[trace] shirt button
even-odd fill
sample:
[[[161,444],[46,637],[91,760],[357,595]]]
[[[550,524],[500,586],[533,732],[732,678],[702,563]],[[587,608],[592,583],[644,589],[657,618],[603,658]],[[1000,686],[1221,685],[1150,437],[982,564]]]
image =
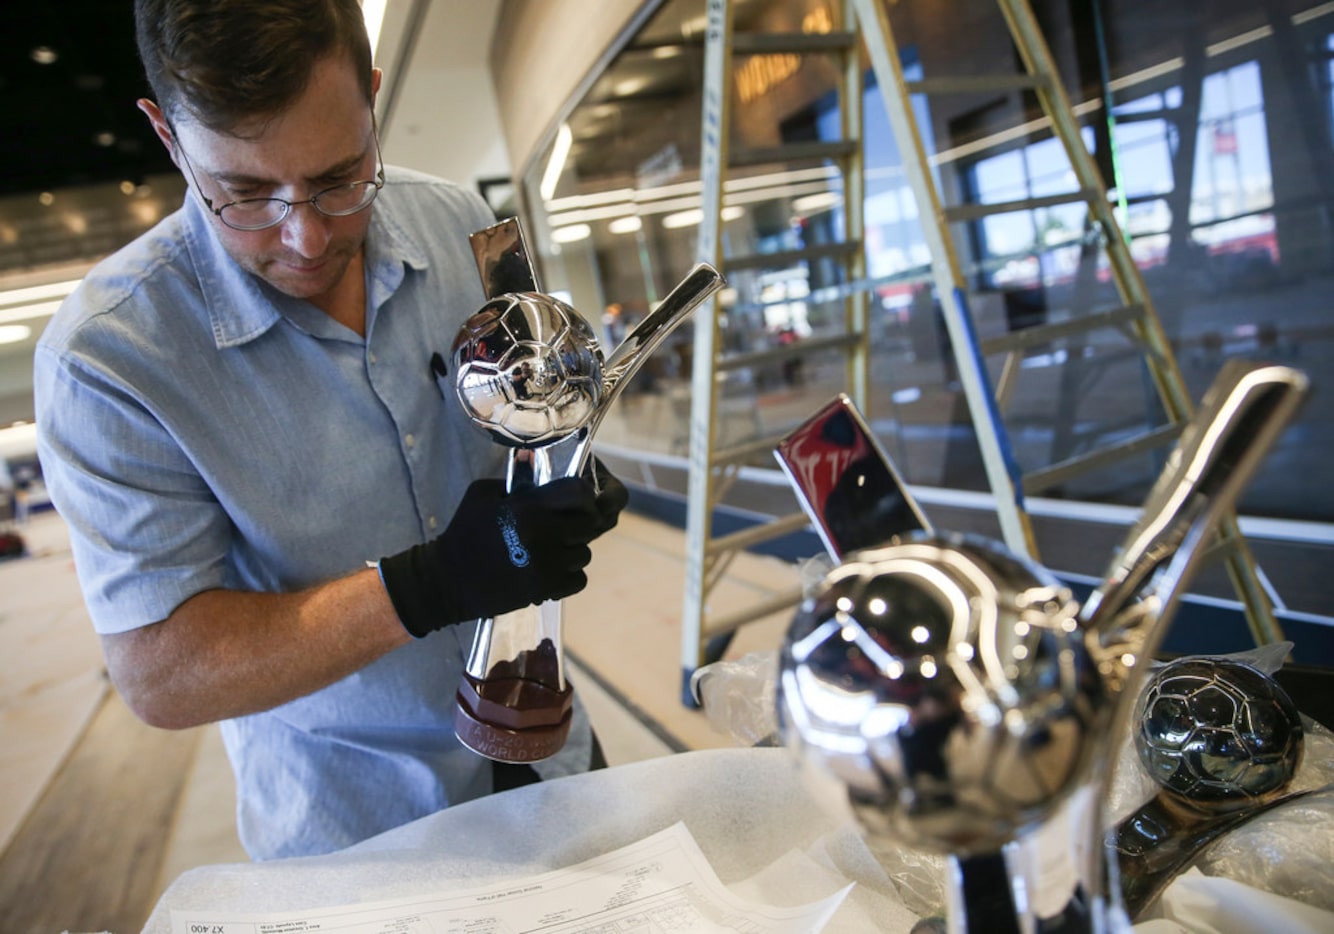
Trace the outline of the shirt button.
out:
[[[436,529],[438,524],[437,519],[434,515],[428,517],[428,527],[432,530]]]
[[[368,359],[371,364],[374,364],[378,362],[375,353],[368,353]]]
[[[415,445],[415,436],[412,434],[407,434],[404,439],[405,443],[408,448],[413,448]]]

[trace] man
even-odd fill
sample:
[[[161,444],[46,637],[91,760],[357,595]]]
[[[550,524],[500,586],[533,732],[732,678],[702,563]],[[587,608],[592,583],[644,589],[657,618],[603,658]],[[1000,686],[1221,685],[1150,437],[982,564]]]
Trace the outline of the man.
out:
[[[467,420],[453,394],[437,385],[430,360],[448,351],[458,328],[485,301],[466,236],[494,221],[481,198],[449,183],[382,165],[372,111],[379,86],[357,0],[136,0],[138,49],[156,100],[138,103],[189,184],[183,208],[92,271],[47,327],[34,362],[40,453],[53,501],[68,523],[82,588],[117,690],[146,723],[173,729],[219,720],[237,778],[239,835],[255,859],[326,852],[493,789],[493,765],[459,744],[452,731],[453,699],[476,619],[574,593],[584,586],[590,541],[613,525],[626,499],[624,487],[604,474],[601,494],[587,478],[570,478],[509,496],[503,491],[503,451]],[[537,767],[547,778],[599,765],[596,744],[581,709],[563,751]],[[509,561],[505,525],[518,533],[531,559],[522,568]]]

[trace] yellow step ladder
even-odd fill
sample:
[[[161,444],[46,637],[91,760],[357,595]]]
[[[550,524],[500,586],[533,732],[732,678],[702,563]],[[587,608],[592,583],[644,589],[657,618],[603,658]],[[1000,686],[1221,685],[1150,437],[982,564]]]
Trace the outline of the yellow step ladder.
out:
[[[701,155],[702,209],[697,257],[708,256],[734,286],[746,277],[804,262],[832,264],[838,269],[842,329],[759,352],[724,351],[724,315],[717,297],[695,312],[687,517],[687,555],[682,656],[684,702],[693,704],[688,685],[693,670],[717,656],[739,626],[794,607],[801,594],[794,588],[732,613],[709,613],[709,597],[739,552],[806,527],[810,524],[793,499],[791,514],[730,534],[714,535],[714,511],[746,465],[758,461],[772,464],[771,451],[787,429],[725,445],[719,441],[721,402],[727,381],[755,373],[759,368],[832,351],[844,355],[847,393],[864,408],[869,390],[868,300],[865,292],[854,287],[865,278],[861,107],[863,84],[860,44],[847,13],[840,9],[841,22],[810,13],[802,29],[783,33],[734,33],[732,4],[724,0],[708,0],[704,72],[703,140]],[[817,56],[834,59],[840,74],[840,139],[832,142],[804,142],[747,150],[730,146],[734,64],[738,59],[753,66],[746,72],[762,81],[766,74],[789,72],[800,59]],[[843,194],[842,230],[835,242],[764,254],[723,255],[723,212],[733,198],[744,197],[748,179],[776,166],[796,167],[804,176],[829,179]]]
[[[840,20],[815,31],[759,35],[733,32],[733,5],[726,0],[708,0],[705,42],[701,171],[703,211],[696,258],[715,264],[730,280],[740,271],[837,256],[844,271],[845,331],[823,343],[847,350],[847,392],[864,411],[869,393],[868,287],[865,282],[862,143],[863,50],[879,85],[931,258],[931,274],[1006,545],[1017,553],[1040,560],[1025,499],[1080,475],[1173,443],[1193,406],[1170,345],[1107,196],[1105,183],[1081,136],[1079,124],[1042,33],[1027,0],[997,0],[1024,71],[1005,75],[907,79],[884,0],[849,0],[832,6]],[[993,215],[1079,201],[1087,205],[1089,229],[1105,253],[1120,304],[1110,309],[1078,310],[1070,317],[980,341],[968,306],[966,282],[950,226]],[[746,460],[772,449],[776,436],[723,448],[715,432],[720,388],[728,373],[778,354],[812,350],[799,344],[768,354],[730,355],[722,351],[722,316],[712,301],[697,313],[694,343],[682,663],[686,683],[694,669],[716,658],[737,627],[796,604],[798,592],[784,593],[742,611],[710,616],[707,599],[737,552],[807,526],[800,512],[727,535],[713,536],[713,513]],[[1056,341],[1073,340],[1098,329],[1114,329],[1131,339],[1150,376],[1166,422],[1127,439],[1023,474],[1012,454],[1003,410],[1028,352]],[[1048,129],[1061,142],[1077,185],[1068,193],[997,203],[945,206],[913,107],[912,96],[968,93],[982,89],[1032,92],[1044,115],[1034,132]],[[723,215],[732,179],[743,166],[803,159],[835,165],[842,181],[844,227],[842,241],[791,255],[725,256],[723,246]],[[837,55],[843,76],[840,92],[841,140],[738,153],[730,145],[735,62],[739,57]],[[1219,525],[1219,548],[1257,644],[1281,640],[1271,596],[1238,529],[1234,514]],[[987,359],[999,359],[999,376],[993,386]]]

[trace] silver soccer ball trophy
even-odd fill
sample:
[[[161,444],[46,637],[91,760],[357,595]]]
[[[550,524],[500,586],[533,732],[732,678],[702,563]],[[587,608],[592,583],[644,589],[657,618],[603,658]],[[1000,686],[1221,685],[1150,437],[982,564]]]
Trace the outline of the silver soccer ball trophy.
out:
[[[1152,675],[1138,703],[1133,740],[1140,760],[1152,778],[1165,789],[1193,803],[1218,811],[1247,807],[1282,790],[1296,773],[1303,751],[1303,730],[1298,708],[1275,680],[1250,666],[1225,659],[1184,658],[1173,661]]]
[[[1102,583],[1080,608],[1047,571],[1009,555],[1001,545],[927,532],[911,533],[886,546],[853,552],[821,582],[799,609],[783,643],[777,695],[780,734],[787,744],[841,778],[866,831],[950,857],[949,920],[953,930],[1019,931],[1054,925],[1068,931],[1105,929],[1119,894],[1110,890],[1101,830],[1117,738],[1127,732],[1142,675],[1221,515],[1229,509],[1306,394],[1307,379],[1295,370],[1234,362],[1225,367],[1186,429]],[[1086,817],[1088,858],[1061,914],[1038,918],[1009,859],[1079,788],[1093,787],[1093,813]]]
[[[868,830],[938,854],[993,852],[1012,839],[1016,828],[1040,823],[1063,798],[1083,764],[1104,697],[1102,680],[1080,636],[1072,594],[1048,572],[982,539],[940,536],[859,552],[829,573],[819,590],[798,612],[785,639],[780,664],[781,715],[788,737],[847,784],[852,805]]]
[[[452,350],[457,398],[471,420],[509,450],[507,489],[543,484],[555,478],[576,475],[587,465],[593,433],[628,380],[678,324],[723,284],[722,277],[708,264],[699,264],[605,360],[593,329],[573,307],[540,291],[518,221],[512,218],[472,234],[470,238],[488,302],[459,329]],[[479,622],[457,695],[456,732],[462,743],[480,754],[500,762],[529,763],[548,758],[563,748],[571,723],[573,692],[564,675],[559,602],[551,601]]]
[[[1187,657],[1166,664],[1148,678],[1136,706],[1131,738],[1141,765],[1160,788],[1159,793],[1117,825],[1112,843],[1116,856],[1120,893],[1127,912],[1133,918],[1153,903],[1171,881],[1221,835],[1273,807],[1314,790],[1287,791],[1302,762],[1305,734],[1298,708],[1276,680],[1246,664],[1225,658]]]
[[[452,351],[458,396],[469,417],[502,444],[520,447],[541,447],[560,440],[587,424],[602,400],[602,352],[591,326],[573,307],[551,296],[533,292],[508,293],[490,300],[461,328]]]

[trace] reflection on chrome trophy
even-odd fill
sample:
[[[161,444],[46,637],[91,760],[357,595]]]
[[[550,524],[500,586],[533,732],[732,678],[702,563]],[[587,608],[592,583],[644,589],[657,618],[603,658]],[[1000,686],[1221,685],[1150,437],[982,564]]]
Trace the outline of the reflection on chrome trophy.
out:
[[[1053,574],[989,541],[926,531],[847,555],[800,606],[782,646],[777,697],[780,733],[787,744],[840,778],[866,831],[949,857],[949,922],[958,931],[1103,930],[1120,896],[1108,886],[1109,865],[1100,827],[1119,735],[1126,735],[1142,671],[1158,647],[1165,627],[1214,529],[1300,405],[1308,380],[1294,369],[1228,363],[1192,418],[1102,583],[1081,607]],[[1083,787],[1093,790],[1084,847],[1069,846],[1078,881],[1056,915],[1037,915],[1018,862],[1019,849]]]
[[[452,350],[457,395],[470,419],[510,449],[506,483],[509,491],[580,473],[589,457],[592,434],[626,382],[669,333],[723,283],[720,274],[707,264],[700,264],[604,359],[595,334],[585,319],[569,305],[539,291],[518,221],[512,218],[473,234],[470,238],[488,300],[460,329]],[[550,602],[480,621],[459,691],[455,728],[461,742],[482,755],[503,762],[535,762],[561,750],[570,727],[573,694],[564,674],[559,601]]]

